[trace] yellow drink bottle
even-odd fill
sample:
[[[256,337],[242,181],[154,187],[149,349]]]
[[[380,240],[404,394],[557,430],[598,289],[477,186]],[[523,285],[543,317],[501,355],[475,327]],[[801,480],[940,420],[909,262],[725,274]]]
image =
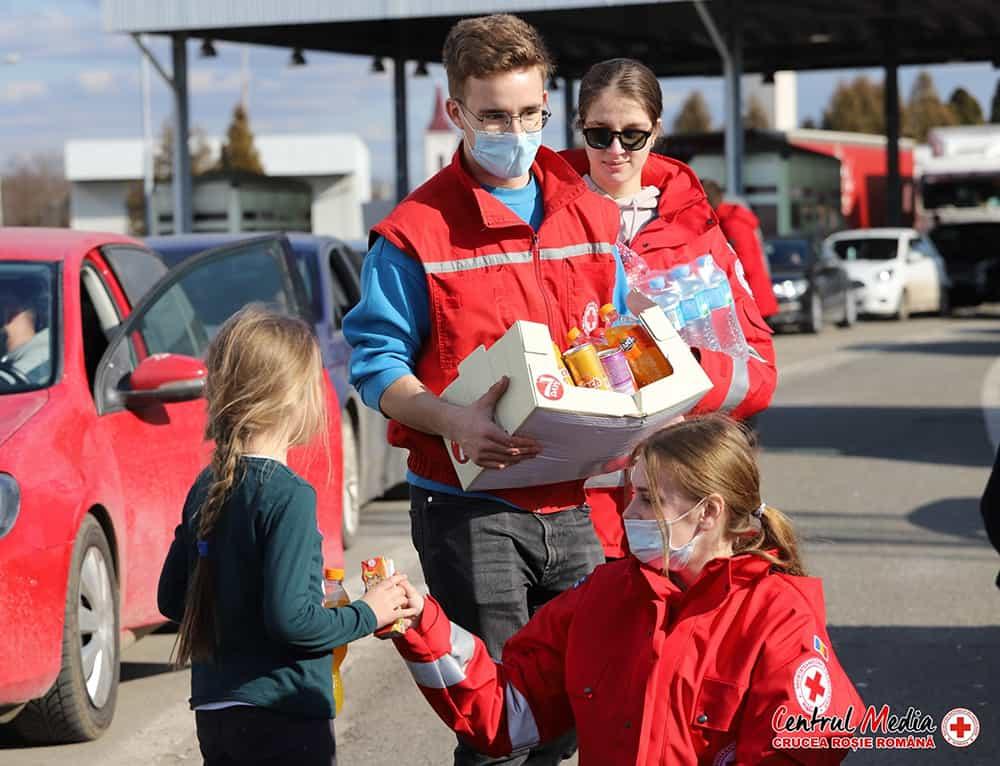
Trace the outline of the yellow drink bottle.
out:
[[[343,585],[344,569],[326,568],[324,572],[324,607],[329,608],[336,608],[350,604],[350,598]],[[336,715],[340,715],[344,702],[344,691],[340,668],[347,654],[348,647],[346,644],[333,649],[332,681]]]

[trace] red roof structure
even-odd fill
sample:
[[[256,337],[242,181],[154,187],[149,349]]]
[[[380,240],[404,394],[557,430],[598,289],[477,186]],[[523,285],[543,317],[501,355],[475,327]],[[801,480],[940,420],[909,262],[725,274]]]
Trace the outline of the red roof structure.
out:
[[[430,122],[427,128],[427,132],[452,132],[453,127],[447,116],[441,87],[437,86],[435,92],[435,100],[434,111]]]

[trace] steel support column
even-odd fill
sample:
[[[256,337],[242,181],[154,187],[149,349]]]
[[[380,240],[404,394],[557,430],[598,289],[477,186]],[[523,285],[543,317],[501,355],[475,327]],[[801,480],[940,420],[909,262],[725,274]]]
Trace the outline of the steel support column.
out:
[[[174,104],[173,171],[173,204],[174,233],[188,233],[192,231],[192,185],[189,143],[189,96],[188,92],[186,35],[176,33],[172,38],[172,92]]]
[[[891,226],[899,226],[902,222],[902,190],[900,174],[899,149],[900,127],[900,108],[898,82],[898,46],[893,19],[896,12],[896,3],[892,0],[886,0],[885,7],[887,19],[885,23],[883,37],[885,48],[884,108],[886,131],[887,186],[886,191],[886,225]]]
[[[740,196],[743,192],[743,129],[741,79],[743,74],[743,24],[741,0],[733,0],[727,6],[727,35],[724,40],[705,4],[699,0],[695,4],[695,8],[700,17],[722,60],[724,81],[725,169],[725,185],[728,194]]]
[[[395,148],[396,174],[396,194],[397,202],[402,200],[409,192],[410,188],[409,182],[408,161],[407,104],[405,59],[396,56],[394,63]]]

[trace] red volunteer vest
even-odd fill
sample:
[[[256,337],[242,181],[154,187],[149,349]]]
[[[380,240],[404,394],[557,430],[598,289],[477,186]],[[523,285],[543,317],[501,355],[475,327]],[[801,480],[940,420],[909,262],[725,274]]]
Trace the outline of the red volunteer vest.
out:
[[[613,300],[616,269],[612,251],[619,225],[615,203],[590,193],[579,175],[556,153],[542,146],[531,169],[543,195],[544,220],[537,233],[511,210],[482,187],[464,170],[461,145],[449,165],[404,199],[389,216],[376,226],[373,231],[422,263],[426,274],[430,309],[430,333],[417,358],[414,373],[431,392],[438,395],[457,377],[458,363],[480,345],[491,346],[518,319],[546,324],[559,347],[565,347],[565,335],[572,327],[596,323],[598,307]],[[409,469],[421,477],[456,487],[460,485],[442,439],[393,421],[389,429],[389,443],[409,449]],[[583,481],[490,492],[520,507],[537,512],[549,512],[583,503]]]

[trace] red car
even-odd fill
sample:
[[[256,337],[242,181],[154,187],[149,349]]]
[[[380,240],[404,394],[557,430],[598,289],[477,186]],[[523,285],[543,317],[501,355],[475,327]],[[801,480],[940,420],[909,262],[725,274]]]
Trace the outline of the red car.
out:
[[[98,737],[110,723],[115,709],[121,645],[164,622],[155,605],[158,576],[191,483],[208,461],[203,393],[205,347],[223,321],[248,302],[266,302],[294,315],[308,312],[304,289],[291,251],[283,237],[263,237],[212,250],[169,270],[151,250],[124,236],[74,231],[0,228],[0,513],[0,722],[10,722],[21,734],[35,741],[79,741]],[[333,567],[342,563],[339,411],[330,388],[330,455],[317,445],[295,451],[290,462],[317,490],[325,560]]]

